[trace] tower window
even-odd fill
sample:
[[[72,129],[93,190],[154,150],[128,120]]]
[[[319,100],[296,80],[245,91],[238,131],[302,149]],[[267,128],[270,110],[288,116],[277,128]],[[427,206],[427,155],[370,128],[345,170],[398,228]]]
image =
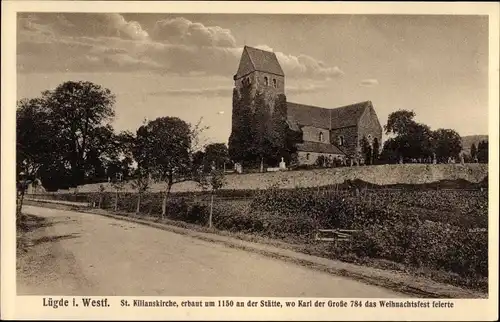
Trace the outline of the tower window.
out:
[[[322,142],[323,142],[324,136],[323,138],[323,134],[321,131],[319,134],[319,141]]]
[[[308,152],[306,155],[306,160],[309,160],[310,159],[310,155]]]
[[[265,86],[269,86],[269,80],[267,76],[265,77],[264,78],[264,82]]]
[[[343,136],[339,136],[338,139],[338,144],[339,146],[343,146],[344,144],[344,138]]]
[[[273,79],[273,87],[276,88],[277,88],[277,80],[275,79]]]

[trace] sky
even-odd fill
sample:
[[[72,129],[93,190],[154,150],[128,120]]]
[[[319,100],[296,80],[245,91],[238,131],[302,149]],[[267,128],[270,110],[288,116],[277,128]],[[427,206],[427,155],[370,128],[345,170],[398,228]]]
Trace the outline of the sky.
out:
[[[110,89],[116,96],[114,127],[118,130],[135,131],[144,120],[164,116],[175,116],[193,124],[201,119],[203,125],[210,128],[203,133],[203,142],[226,142],[230,136],[233,80],[244,45],[274,51],[285,73],[287,101],[332,108],[371,100],[382,125],[386,124],[388,114],[400,109],[414,110],[417,121],[429,125],[432,129],[445,128],[455,129],[460,135],[488,134],[488,16],[392,15],[319,15],[219,14],[19,13],[17,19],[17,98],[31,98],[66,81],[87,80]]]

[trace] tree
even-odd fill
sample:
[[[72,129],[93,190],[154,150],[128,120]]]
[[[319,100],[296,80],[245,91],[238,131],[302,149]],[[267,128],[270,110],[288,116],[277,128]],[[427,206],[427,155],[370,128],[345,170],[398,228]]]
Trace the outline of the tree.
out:
[[[472,143],[470,151],[470,156],[473,163],[476,158],[477,156],[477,151],[475,143]]]
[[[150,186],[150,174],[147,168],[142,168],[140,167],[136,169],[134,178],[131,182],[132,187],[137,190],[138,194],[136,206],[136,214],[139,214],[140,212],[141,201],[143,194],[147,192]]]
[[[50,121],[49,114],[43,99],[38,98],[36,99],[24,99],[17,102],[16,121],[16,168],[18,200],[18,212],[21,212],[25,194],[30,183],[36,183],[45,171],[56,165],[60,165],[61,159],[55,152],[59,147],[58,142],[54,140],[56,134],[56,130]]]
[[[166,215],[167,209],[167,204],[172,186],[176,183],[192,179],[192,156],[200,130],[199,123],[194,127],[179,118],[173,117],[160,117],[156,119],[148,122],[137,130],[136,141],[137,139],[136,154],[140,156],[138,162],[139,167],[142,163],[148,165],[148,168],[155,180],[165,182],[166,186],[164,193],[162,208],[162,218]]]
[[[400,160],[401,156],[400,152],[399,151],[399,144],[400,142],[395,138],[390,138],[384,142],[382,152],[379,159],[382,163],[386,163],[391,164],[396,163]]]
[[[477,156],[479,162],[482,163],[488,163],[488,152],[489,154],[488,147],[488,141],[482,141],[478,143]]]
[[[271,127],[269,135],[272,148],[268,157],[269,161],[276,164],[280,162],[283,157],[286,163],[291,163],[291,157],[296,151],[296,144],[302,142],[302,133],[298,133],[290,129],[290,128],[287,122],[287,100],[285,94],[279,94],[276,100],[271,119]]]
[[[17,198],[16,199],[16,217],[19,218],[19,217],[22,213],[22,208],[25,194],[27,190],[29,185],[32,181],[32,180],[27,179],[24,175],[24,173],[19,173],[18,176],[16,183]]]
[[[50,120],[58,131],[56,139],[60,142],[58,152],[64,154],[64,159],[68,162],[72,177],[71,185],[75,186],[83,182],[90,160],[89,156],[96,153],[103,142],[97,138],[101,134],[112,129],[109,124],[114,116],[114,110],[115,96],[107,89],[103,88],[99,85],[85,81],[68,81],[58,86],[55,90],[42,92],[42,99],[49,112]],[[101,143],[96,145],[96,141]]]
[[[23,172],[27,178],[33,180],[43,166],[57,161],[58,157],[55,157],[54,148],[58,148],[57,143],[54,139],[56,132],[49,119],[49,114],[42,99],[26,99],[18,102],[18,106],[16,118],[16,166],[18,174]]]
[[[411,125],[415,124],[414,118],[416,114],[412,111],[404,110],[399,110],[394,112],[389,115],[387,123],[384,127],[386,134],[404,135],[408,134]]]
[[[125,183],[123,180],[122,174],[121,173],[117,173],[113,179],[111,180],[111,184],[112,186],[115,190],[115,198],[114,211],[116,212],[118,209],[119,192],[122,191],[125,185]]]
[[[251,85],[248,84],[239,90],[233,88],[233,103],[232,126],[232,131],[229,140],[229,154],[232,160],[236,162],[243,163],[252,162],[255,157],[252,150],[254,146],[255,135],[253,127],[254,122],[252,108]]]
[[[229,161],[229,155],[227,146],[223,143],[213,143],[209,144],[205,147],[204,156],[205,163],[210,166],[214,165],[218,169],[224,169],[225,164]]]
[[[270,154],[273,149],[269,136],[270,131],[269,127],[270,119],[271,119],[270,112],[270,108],[266,101],[263,93],[257,92],[255,96],[254,103],[255,112],[254,117],[254,124],[253,124],[255,136],[255,140],[253,140],[252,155],[258,156],[260,164],[260,172],[263,172],[264,164],[264,159]]]
[[[205,152],[203,151],[197,151],[193,153],[192,158],[192,168],[193,173],[194,173],[199,170],[203,172],[206,166],[205,157]]]
[[[366,165],[367,165],[371,164],[372,160],[372,148],[370,144],[370,143],[365,136],[363,136],[360,143],[362,156]]]
[[[384,126],[387,134],[393,134],[396,136],[387,141],[384,145],[384,158],[390,158],[392,162],[397,155],[398,160],[426,158],[432,155],[433,149],[433,139],[432,132],[427,125],[418,123],[413,120],[415,113],[412,111],[400,110],[390,114],[388,120],[387,125]],[[389,147],[391,149],[396,149],[393,151],[388,151]]]
[[[98,194],[99,198],[98,202],[98,206],[99,210],[101,208],[104,195],[105,191],[106,190],[104,185],[102,184],[100,184],[98,190]]]
[[[380,144],[378,139],[376,138],[375,137],[373,141],[373,145],[372,150],[373,148],[372,155],[372,164],[378,164],[378,162],[380,155]]]
[[[456,131],[449,129],[439,129],[433,132],[434,149],[438,162],[446,162],[450,157],[453,158],[458,159],[460,153],[462,149],[462,141],[460,135]]]
[[[204,172],[202,171],[198,172],[197,180],[196,180],[203,190],[210,188],[210,196],[211,196],[209,217],[208,222],[209,228],[213,227],[212,226],[213,210],[213,205],[214,195],[226,184],[225,178],[225,174],[223,170],[217,169],[212,169],[208,172]]]

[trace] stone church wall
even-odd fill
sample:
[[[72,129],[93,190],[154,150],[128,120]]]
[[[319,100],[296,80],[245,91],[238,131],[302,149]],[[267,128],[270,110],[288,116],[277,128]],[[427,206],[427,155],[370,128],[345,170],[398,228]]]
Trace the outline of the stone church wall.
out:
[[[306,126],[302,127],[303,136],[303,140],[305,141],[309,141],[327,143],[329,144],[331,142],[330,139],[329,131],[325,129],[318,128],[309,126]],[[323,141],[319,140],[320,133],[323,133]]]
[[[353,126],[352,127],[348,127],[336,129],[332,129],[331,134],[331,141],[339,147],[343,151],[349,156],[353,156],[359,148],[358,139],[358,132],[357,127]],[[343,137],[344,144],[341,147],[339,144],[340,137]]]
[[[365,136],[372,142],[374,138],[377,138],[380,144],[382,137],[382,128],[374,111],[373,108],[368,108],[365,112],[361,117],[359,121],[358,134],[358,139],[361,140]],[[372,139],[370,140],[369,135]]]

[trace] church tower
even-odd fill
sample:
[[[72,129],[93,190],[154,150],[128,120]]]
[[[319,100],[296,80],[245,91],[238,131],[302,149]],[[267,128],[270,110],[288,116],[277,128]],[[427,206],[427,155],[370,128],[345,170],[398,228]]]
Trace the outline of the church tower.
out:
[[[276,57],[275,53],[251,47],[245,46],[242,54],[237,72],[234,76],[235,88],[239,91],[243,86],[250,85],[252,89],[252,97],[258,91],[263,94],[272,109],[274,108],[274,103],[278,95],[285,93],[285,77],[282,69]]]
[[[232,121],[232,129],[228,144],[230,157],[236,162],[254,162],[257,158],[263,166],[264,151],[269,141],[266,138],[275,121],[282,119],[286,120],[286,105],[283,110],[284,93],[285,89],[284,74],[275,54],[271,52],[245,46],[243,50],[238,69],[234,77]],[[262,104],[262,100],[256,100],[258,92],[261,96],[265,104]],[[260,145],[262,149],[256,147]]]

